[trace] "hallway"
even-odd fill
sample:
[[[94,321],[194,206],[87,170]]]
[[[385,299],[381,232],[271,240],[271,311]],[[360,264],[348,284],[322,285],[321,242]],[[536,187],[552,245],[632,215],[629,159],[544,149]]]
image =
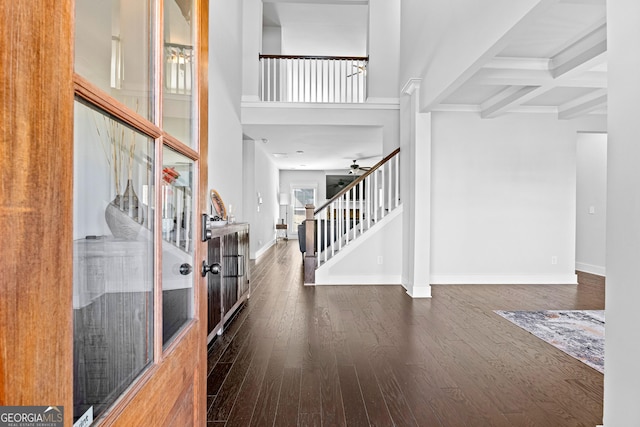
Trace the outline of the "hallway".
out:
[[[604,305],[604,285],[580,274],[580,285],[529,285],[433,286],[433,299],[411,299],[400,286],[348,286],[303,287],[302,282],[302,261],[296,240],[275,245],[252,265],[252,297],[223,334],[211,343],[208,356],[208,426],[355,426],[378,425],[465,426],[554,426],[577,425],[594,426],[602,423],[603,375],[499,317],[491,310],[580,309],[602,309]]]

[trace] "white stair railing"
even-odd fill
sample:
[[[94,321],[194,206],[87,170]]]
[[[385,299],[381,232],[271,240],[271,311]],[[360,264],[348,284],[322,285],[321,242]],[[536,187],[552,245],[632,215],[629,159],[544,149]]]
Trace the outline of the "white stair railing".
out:
[[[322,206],[314,211],[314,218],[316,225],[315,241],[316,265],[318,267],[325,263],[353,241],[365,233],[388,214],[400,205],[399,162],[399,148],[388,156],[342,190],[334,197]]]

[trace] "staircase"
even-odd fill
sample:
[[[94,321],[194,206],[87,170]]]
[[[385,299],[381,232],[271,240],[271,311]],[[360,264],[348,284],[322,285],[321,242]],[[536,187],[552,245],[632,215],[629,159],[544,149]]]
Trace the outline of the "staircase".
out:
[[[311,204],[307,206],[306,236],[313,237],[306,239],[305,268],[305,284],[315,284],[315,270],[321,267],[362,236],[374,230],[384,219],[400,206],[399,159],[399,147],[365,173],[344,188],[326,203],[316,210]]]

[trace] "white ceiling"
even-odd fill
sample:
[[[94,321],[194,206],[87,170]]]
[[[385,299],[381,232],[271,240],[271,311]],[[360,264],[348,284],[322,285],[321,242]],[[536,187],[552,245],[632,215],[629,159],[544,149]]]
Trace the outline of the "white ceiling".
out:
[[[557,114],[559,119],[569,119],[590,114],[605,114],[607,78],[606,67],[606,0],[561,0],[552,5],[535,19],[517,25],[507,36],[504,46],[496,56],[487,58],[468,80],[462,83],[434,109],[453,111],[458,110],[479,112],[485,119],[515,112],[536,112]]]
[[[606,48],[606,0],[560,0],[534,19],[523,20],[502,40],[498,55],[486,58],[474,69],[469,79],[459,83],[435,109],[445,111],[473,111],[488,119],[507,114],[520,112],[557,114],[559,120],[606,113],[607,87]],[[351,160],[374,156],[370,162],[357,162],[362,165],[370,166],[381,158],[382,132],[380,128],[361,126],[243,126],[246,137],[260,141],[264,138],[269,141],[262,147],[269,153],[286,153],[286,157],[273,158],[280,169],[308,169],[319,170],[347,168]],[[299,30],[306,27],[311,28],[320,21],[336,23],[330,27],[335,32],[344,27],[345,19],[355,19],[346,13],[335,13],[339,5],[367,5],[365,1],[333,0],[264,0],[265,23],[290,25]],[[326,47],[330,50],[336,39],[351,40],[352,27],[346,32],[333,34]],[[367,35],[366,25],[358,30]],[[299,42],[304,38],[298,32],[296,36]],[[298,54],[312,54],[316,52],[294,52]],[[301,149],[304,154],[294,154]]]
[[[244,125],[243,129],[246,136],[258,142],[264,150],[274,156],[274,160],[279,169],[286,170],[349,170],[349,166],[355,159],[360,166],[372,166],[382,158],[382,128],[375,126],[364,126],[274,125]]]

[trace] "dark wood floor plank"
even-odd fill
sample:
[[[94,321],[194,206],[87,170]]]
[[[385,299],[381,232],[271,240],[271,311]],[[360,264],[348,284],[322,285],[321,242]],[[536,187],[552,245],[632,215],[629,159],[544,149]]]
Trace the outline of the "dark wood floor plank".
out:
[[[397,363],[395,348],[379,346],[371,354],[371,362],[382,394],[394,424],[400,426],[416,426],[417,423],[403,393],[398,380],[394,372],[393,366]]]
[[[299,427],[320,427],[323,425],[322,422],[321,415],[317,413],[312,414],[308,413],[301,413],[299,416]]]
[[[261,338],[256,345],[256,353],[252,361],[237,397],[227,419],[228,425],[240,425],[249,426],[252,418],[263,382],[268,363],[273,347],[274,342],[273,338]]]
[[[253,346],[252,340],[248,340],[246,344],[241,351],[237,359],[233,364],[230,371],[216,396],[207,416],[207,421],[226,421],[232,409],[238,394],[251,365],[251,362],[257,350],[257,346]]]
[[[208,395],[217,395],[233,364],[231,363],[216,363],[215,365],[209,374],[207,380],[207,389]]]
[[[301,370],[298,368],[285,368],[283,374],[276,415],[274,426],[293,427],[298,425],[298,417],[301,386]]]
[[[319,367],[307,367],[302,368],[301,375],[301,380],[300,397],[299,410],[300,414],[321,414],[322,410],[321,385],[321,376]]]
[[[342,311],[341,315],[345,321],[344,325],[347,335],[350,352],[370,424],[377,426],[386,426],[393,425],[389,411],[380,389],[376,376],[369,359],[369,355],[364,345],[365,341],[371,345],[374,341],[371,334],[362,334],[360,326],[356,325],[356,319],[361,316],[355,316],[351,310],[346,311]]]
[[[342,426],[346,425],[341,386],[339,379],[338,368],[336,363],[335,356],[325,358],[320,364],[320,383],[322,414],[323,425]]]
[[[364,427],[369,426],[369,422],[362,394],[354,366],[348,366],[342,365],[338,367],[338,373],[340,388],[342,395],[345,415],[346,425],[352,427]]]
[[[397,366],[395,372],[406,400],[419,426],[430,427],[440,427],[442,424],[430,404],[431,400],[444,397],[442,390],[434,386],[430,379],[430,374],[428,369],[424,366],[406,364]]]
[[[257,401],[251,421],[251,426],[269,426],[273,425],[275,419],[278,403],[279,395],[283,378],[285,359],[286,355],[284,350],[276,350],[274,347],[274,352],[271,354],[262,385],[259,392]]]
[[[302,283],[301,255],[294,240],[271,247],[260,259],[252,261],[252,296],[223,334],[212,342],[208,353],[209,425],[244,426],[249,424],[283,426],[372,425],[471,426],[593,426],[602,423],[603,375],[574,359],[495,314],[492,310],[603,309],[605,281],[600,277],[578,273],[579,285],[496,285],[432,286],[432,299],[411,299],[400,286],[331,286],[305,287]]]

